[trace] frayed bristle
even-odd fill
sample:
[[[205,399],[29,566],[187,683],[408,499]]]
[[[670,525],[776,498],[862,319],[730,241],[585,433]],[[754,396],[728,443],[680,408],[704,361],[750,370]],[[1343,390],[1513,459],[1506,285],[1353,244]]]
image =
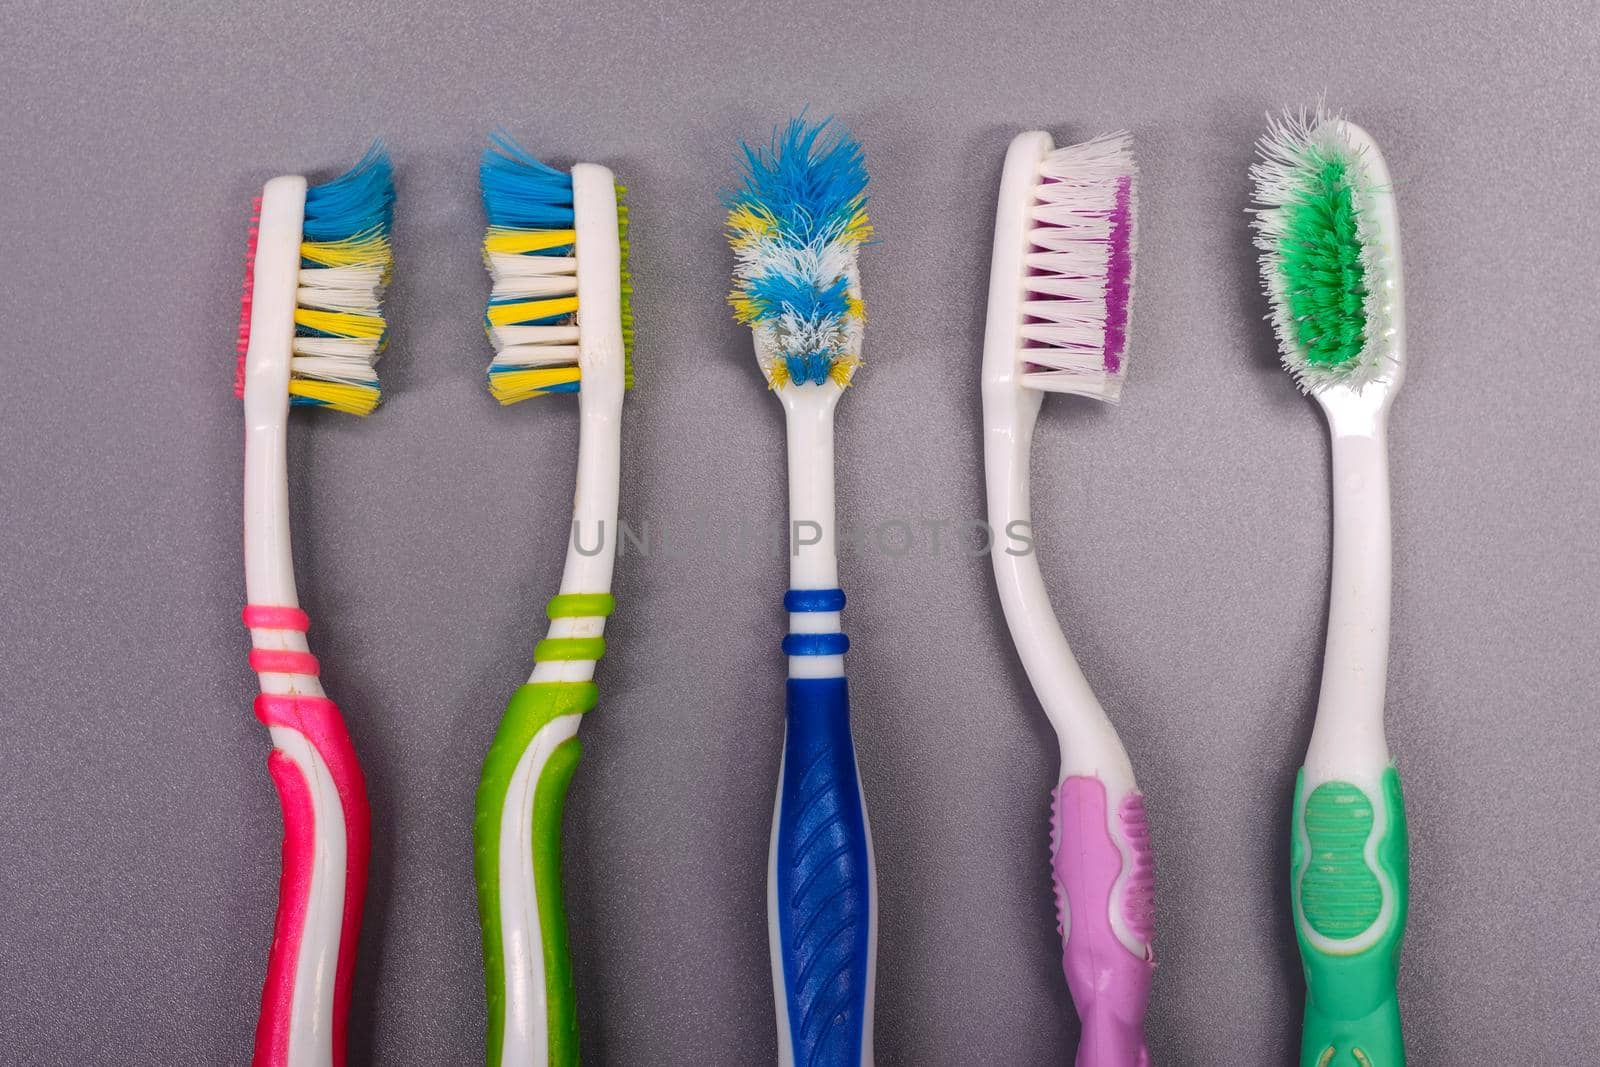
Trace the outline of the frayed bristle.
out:
[[[1270,123],[1258,146],[1260,159],[1249,170],[1255,188],[1254,227],[1263,281],[1283,362],[1304,392],[1341,384],[1359,386],[1382,375],[1387,368],[1386,313],[1382,298],[1384,258],[1370,206],[1375,192],[1362,153],[1349,143],[1342,119],[1319,106],[1312,111],[1288,112]]]
[[[572,175],[544,164],[503,132],[496,132],[480,160],[480,187],[488,225],[483,244],[483,258],[493,283],[485,314],[485,328],[496,354],[488,369],[489,391],[502,404],[508,405],[540,395],[578,393],[581,387],[580,336],[582,315],[578,292],[577,262],[578,244]],[[621,260],[620,299],[625,388],[632,388],[633,318],[631,304],[632,284],[628,266],[627,213],[621,185],[615,185]]]
[[[247,248],[236,349],[237,354],[234,390],[236,398],[242,399],[244,395],[245,369],[249,343],[254,290],[254,271],[258,242],[262,197],[258,195],[252,199],[252,208],[248,231]]]
[[[737,321],[753,327],[761,369],[772,388],[830,382],[847,386],[861,361],[859,356],[865,316],[857,272],[858,249],[872,238],[866,208],[867,175],[860,143],[828,119],[812,126],[799,117],[775,132],[769,148],[743,146],[744,186],[726,195],[728,238],[735,254],[734,285],[729,298]]]
[[[1025,266],[1021,359],[1023,385],[1038,389],[1079,394],[1109,401],[1118,400],[1126,365],[1137,236],[1137,169],[1129,133],[1118,132],[1050,152],[1042,160],[1030,207]]]
[[[321,407],[366,416],[379,405],[381,393],[375,367],[387,343],[387,326],[381,310],[381,296],[391,277],[393,258],[390,239],[394,196],[392,166],[381,145],[375,144],[353,168],[334,180],[307,188],[289,386],[291,405]]]

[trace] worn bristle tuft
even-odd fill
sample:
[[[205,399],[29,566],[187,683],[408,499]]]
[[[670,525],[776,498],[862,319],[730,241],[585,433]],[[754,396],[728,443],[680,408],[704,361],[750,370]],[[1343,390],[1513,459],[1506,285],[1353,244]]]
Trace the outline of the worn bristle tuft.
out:
[[[1038,389],[1079,394],[1113,402],[1119,398],[1126,367],[1137,238],[1137,171],[1130,134],[1119,132],[1049,152],[1042,160],[1029,211],[1021,351],[1023,385]]]
[[[254,288],[254,271],[258,242],[262,197],[258,195],[252,199],[252,209],[248,231],[248,238],[240,313],[236,345],[236,371],[234,389],[236,397],[242,399],[244,395],[245,369],[249,344]]]
[[[1283,363],[1305,392],[1340,384],[1359,385],[1384,373],[1389,352],[1382,341],[1387,324],[1381,293],[1383,256],[1370,208],[1374,190],[1362,153],[1349,142],[1341,119],[1319,108],[1311,112],[1288,112],[1273,121],[1258,145],[1259,159],[1249,171],[1255,187],[1254,226],[1263,279]]]
[[[334,180],[307,188],[289,388],[291,404],[368,415],[382,398],[375,368],[389,336],[380,301],[391,276],[393,263],[391,240],[394,194],[392,165],[382,146],[375,143],[355,166]]]
[[[860,143],[830,120],[811,125],[799,117],[776,131],[768,148],[743,147],[744,185],[726,195],[728,238],[735,254],[734,286],[729,298],[737,321],[753,327],[761,368],[770,386],[849,384],[858,366],[865,315],[857,270],[858,250],[871,239],[866,196],[867,175]]]

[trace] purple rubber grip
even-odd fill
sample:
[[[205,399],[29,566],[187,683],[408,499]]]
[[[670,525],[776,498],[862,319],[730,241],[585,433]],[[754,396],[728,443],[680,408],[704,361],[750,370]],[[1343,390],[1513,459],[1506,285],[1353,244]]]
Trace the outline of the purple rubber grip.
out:
[[[1065,925],[1070,931],[1063,944],[1063,970],[1080,1018],[1081,1034],[1075,1067],[1148,1067],[1150,1060],[1143,1032],[1143,1020],[1150,994],[1154,966],[1153,957],[1132,954],[1117,937],[1110,922],[1112,889],[1123,869],[1123,855],[1110,835],[1105,785],[1095,777],[1077,776],[1066,778],[1052,795],[1052,864],[1058,913],[1058,933]],[[1153,934],[1153,865],[1142,797],[1131,793],[1121,805],[1117,821],[1134,860],[1121,894],[1122,917],[1127,929],[1148,946]]]

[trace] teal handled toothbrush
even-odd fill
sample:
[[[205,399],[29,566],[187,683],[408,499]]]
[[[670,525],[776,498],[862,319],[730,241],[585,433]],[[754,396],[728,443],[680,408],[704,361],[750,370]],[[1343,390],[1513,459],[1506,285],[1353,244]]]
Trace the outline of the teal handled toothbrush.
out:
[[[791,525],[790,586],[783,601],[789,615],[786,731],[768,867],[769,940],[779,1035],[779,1063],[785,1067],[858,1067],[871,1063],[877,896],[869,831],[850,730],[844,661],[848,643],[839,618],[846,599],[838,585],[832,427],[836,404],[859,366],[864,317],[857,266],[858,250],[870,237],[865,190],[867,179],[860,144],[828,122],[810,126],[797,118],[776,133],[769,148],[744,150],[744,185],[728,195],[728,233],[736,261],[731,299],[737,320],[751,326],[759,367],[786,412]]]
[[[1255,184],[1255,227],[1262,272],[1284,364],[1325,411],[1331,434],[1334,530],[1329,619],[1320,697],[1313,732],[1295,793],[1291,837],[1291,903],[1307,985],[1301,1067],[1401,1067],[1405,1058],[1396,985],[1408,896],[1407,834],[1399,779],[1387,748],[1383,724],[1390,620],[1391,544],[1386,440],[1389,411],[1404,377],[1404,335],[1398,220],[1388,169],[1376,145],[1365,130],[1320,110],[1311,115],[1289,114],[1270,125],[1250,174]]]
[[[606,648],[603,630],[615,603],[610,591],[615,557],[620,473],[620,423],[633,337],[623,192],[607,168],[581,163],[566,172],[547,167],[502,134],[483,155],[479,174],[488,226],[483,255],[494,282],[484,322],[496,352],[488,373],[490,391],[503,405],[546,394],[576,394],[579,411],[578,467],[569,544],[559,594],[548,602],[549,634],[535,646],[532,677],[512,697],[484,763],[477,795],[474,843],[488,1010],[486,1061],[489,1067],[567,1067],[578,1063],[577,1016],[561,891],[561,824],[566,791],[582,750],[576,735],[581,716],[598,702],[593,673]]]

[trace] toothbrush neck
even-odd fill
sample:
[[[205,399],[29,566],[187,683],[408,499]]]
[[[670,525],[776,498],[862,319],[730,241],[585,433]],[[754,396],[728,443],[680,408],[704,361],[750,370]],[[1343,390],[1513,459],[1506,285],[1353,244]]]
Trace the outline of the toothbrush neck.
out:
[[[1328,628],[1318,712],[1306,760],[1308,778],[1315,781],[1342,775],[1380,776],[1389,759],[1383,728],[1389,638],[1391,581],[1391,531],[1385,418],[1382,414],[1342,428],[1338,419],[1331,419],[1333,549]]]
[[[838,587],[837,538],[835,502],[833,416],[840,389],[831,385],[808,387],[786,387],[783,398],[787,415],[790,589],[829,589]]]
[[[579,393],[579,449],[571,528],[561,587],[562,593],[602,593],[610,591],[619,536],[618,526],[622,392],[620,376],[597,376],[593,383],[586,379]]]

